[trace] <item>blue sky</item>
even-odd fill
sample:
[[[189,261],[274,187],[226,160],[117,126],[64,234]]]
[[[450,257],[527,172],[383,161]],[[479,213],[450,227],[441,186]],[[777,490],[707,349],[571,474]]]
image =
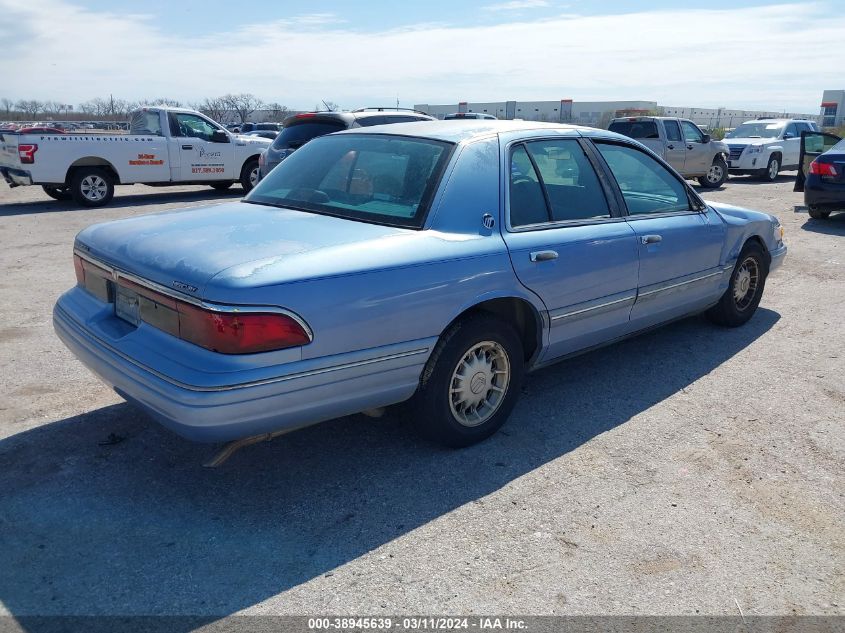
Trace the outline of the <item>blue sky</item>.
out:
[[[459,101],[546,100],[651,100],[662,105],[772,109],[817,113],[823,89],[845,88],[845,77],[835,60],[842,48],[845,19],[840,0],[782,3],[716,0],[690,3],[655,0],[648,2],[558,2],[554,0],[377,1],[247,2],[208,0],[202,2],[75,0],[0,0],[0,76],[4,77],[0,97],[49,99],[73,104],[110,94],[130,100],[167,96],[189,103],[228,93],[247,92],[298,109],[311,108],[323,98],[347,108],[377,104],[455,103]]]

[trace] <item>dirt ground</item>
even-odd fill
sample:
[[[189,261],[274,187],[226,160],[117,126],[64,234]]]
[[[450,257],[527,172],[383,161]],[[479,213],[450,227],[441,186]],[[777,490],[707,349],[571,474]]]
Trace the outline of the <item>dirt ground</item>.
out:
[[[11,190],[0,183],[0,358],[0,614],[343,614],[347,613],[711,614],[844,614],[845,596],[845,213],[821,222],[809,219],[789,176],[769,185],[739,176],[704,198],[765,210],[782,219],[790,252],[784,266],[769,278],[759,312],[745,327],[727,331],[696,317],[532,374],[510,422],[493,439],[461,452],[439,449],[417,439],[397,413],[375,421],[358,416],[336,420],[243,450],[218,470],[201,468],[213,448],[179,439],[125,403],[76,361],[51,331],[51,308],[59,294],[75,283],[70,251],[75,233],[94,222],[238,199],[239,188],[224,195],[203,187],[158,188],[122,187],[110,207],[93,211],[50,200],[36,186]]]

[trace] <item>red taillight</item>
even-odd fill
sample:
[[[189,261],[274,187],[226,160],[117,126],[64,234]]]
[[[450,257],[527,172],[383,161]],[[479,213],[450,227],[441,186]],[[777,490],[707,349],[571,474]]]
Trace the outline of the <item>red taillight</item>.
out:
[[[819,162],[818,160],[814,160],[810,165],[809,173],[812,174],[822,176],[830,176],[834,177],[838,175],[838,173],[834,165],[829,163]]]
[[[19,157],[22,164],[34,164],[35,153],[38,149],[38,144],[22,144],[18,146]]]
[[[316,113],[302,113],[297,115],[294,117],[298,119],[307,118],[311,118],[317,116]]]
[[[275,350],[304,345],[310,342],[310,337],[296,320],[285,314],[267,313],[218,312],[206,310],[186,303],[177,302],[179,315],[179,335],[182,339],[214,351],[229,354],[244,354]]]
[[[166,295],[124,278],[118,277],[118,285],[139,294],[139,318],[149,325],[183,340],[220,353],[231,354],[244,354],[277,350],[309,344],[311,340],[310,334],[298,320],[285,313],[250,311],[246,308],[221,311],[195,305]],[[74,254],[74,265],[78,284],[105,302],[114,301],[114,289],[109,290],[108,283],[114,283],[110,272]]]

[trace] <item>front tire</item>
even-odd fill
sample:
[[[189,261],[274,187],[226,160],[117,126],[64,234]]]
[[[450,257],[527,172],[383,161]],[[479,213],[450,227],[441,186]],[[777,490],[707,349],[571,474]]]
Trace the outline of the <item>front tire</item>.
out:
[[[74,172],[71,182],[70,192],[77,203],[87,207],[100,207],[109,203],[114,196],[114,178],[112,174],[102,168],[94,167],[80,167]]]
[[[232,182],[216,182],[218,183],[213,183],[209,186],[218,191],[225,191],[232,187],[234,183]]]
[[[240,182],[243,188],[245,194],[252,190],[258,182],[259,178],[259,164],[257,159],[251,159],[245,163],[242,169],[240,177]]]
[[[728,178],[728,165],[724,158],[720,155],[715,158],[707,174],[698,179],[700,185],[706,188],[719,188]]]
[[[66,201],[71,199],[72,195],[70,189],[66,186],[42,185],[42,188],[45,193],[52,198],[59,201]]]
[[[816,219],[822,220],[828,218],[831,212],[829,211],[823,210],[817,207],[812,206],[808,206],[808,213],[811,218]]]
[[[767,260],[762,247],[757,242],[750,242],[744,247],[738,258],[727,289],[716,306],[709,309],[706,313],[707,317],[716,324],[728,327],[737,327],[744,324],[752,317],[758,306],[762,297],[768,270]]]
[[[475,314],[453,324],[441,337],[426,366],[413,405],[415,427],[424,437],[440,444],[455,448],[468,446],[484,440],[496,432],[507,420],[519,396],[524,370],[523,347],[519,336],[508,323],[487,314]]]
[[[780,157],[776,155],[772,155],[769,159],[767,166],[761,173],[761,177],[764,181],[771,182],[776,181],[781,166]]]

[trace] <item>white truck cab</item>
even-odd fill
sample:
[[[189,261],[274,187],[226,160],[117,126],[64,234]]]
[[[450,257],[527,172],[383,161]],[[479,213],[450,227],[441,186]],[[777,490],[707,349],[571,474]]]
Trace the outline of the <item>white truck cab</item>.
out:
[[[801,131],[819,131],[816,121],[787,119],[758,119],[743,123],[726,135],[725,140],[729,149],[728,169],[731,174],[752,174],[773,182],[781,170],[798,170]]]
[[[38,184],[53,198],[72,199],[84,206],[103,206],[112,199],[115,184],[141,183],[158,186],[182,184],[207,184],[221,191],[239,181],[248,192],[258,180],[258,157],[271,143],[269,139],[236,135],[197,111],[181,108],[158,106],[142,108],[131,114],[129,133],[34,134],[0,133],[0,173],[11,187]]]

